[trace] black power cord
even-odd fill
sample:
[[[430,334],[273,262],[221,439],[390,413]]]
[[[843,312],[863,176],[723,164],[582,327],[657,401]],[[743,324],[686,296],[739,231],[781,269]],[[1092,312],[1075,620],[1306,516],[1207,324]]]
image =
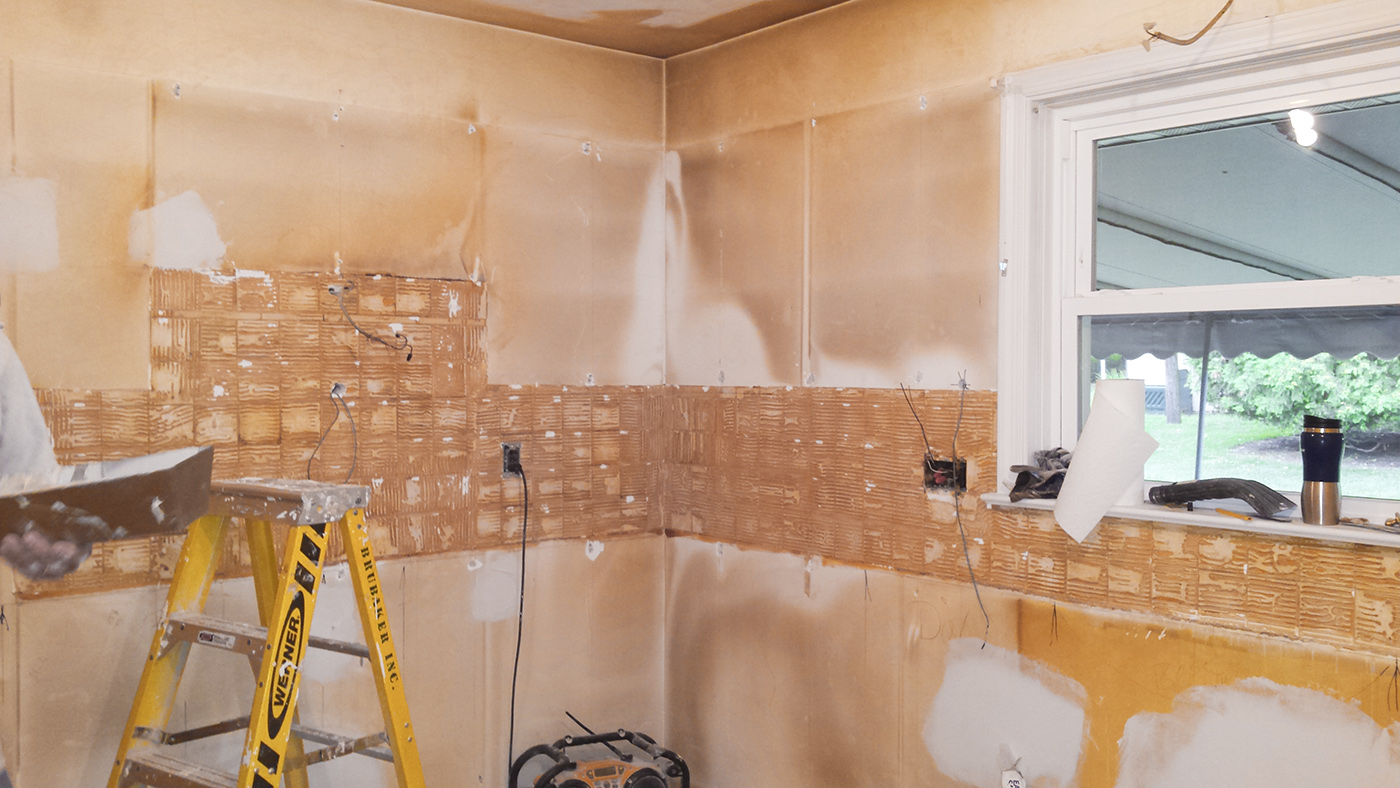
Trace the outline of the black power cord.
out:
[[[518,458],[513,458],[505,468],[506,473],[518,475],[521,480],[523,495],[523,507],[521,533],[521,553],[519,603],[517,629],[517,641],[515,649],[511,688],[509,734],[507,760],[507,775],[513,767],[516,700],[519,665],[523,635],[523,616],[525,596],[526,570],[526,541],[528,529],[528,480]]]

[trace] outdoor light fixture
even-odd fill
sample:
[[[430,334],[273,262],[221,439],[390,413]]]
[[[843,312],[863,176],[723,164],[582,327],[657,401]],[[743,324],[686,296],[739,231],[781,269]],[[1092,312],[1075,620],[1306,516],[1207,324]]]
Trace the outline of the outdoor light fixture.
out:
[[[1318,141],[1318,134],[1314,128],[1315,117],[1309,112],[1301,109],[1294,109],[1289,111],[1289,118],[1294,134],[1294,138],[1297,143],[1305,147],[1310,147]]]

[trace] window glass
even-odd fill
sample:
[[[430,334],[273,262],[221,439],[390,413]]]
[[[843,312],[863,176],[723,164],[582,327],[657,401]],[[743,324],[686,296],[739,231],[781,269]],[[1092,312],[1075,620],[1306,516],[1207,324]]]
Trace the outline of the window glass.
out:
[[[1400,499],[1400,307],[1351,307],[1326,309],[1098,316],[1083,320],[1089,361],[1081,376],[1081,392],[1089,392],[1092,381],[1102,377],[1138,377],[1146,382],[1146,426],[1161,445],[1148,462],[1147,479],[1166,482],[1195,478],[1234,477],[1254,479],[1282,491],[1299,491],[1302,481],[1298,437],[1304,413],[1341,419],[1345,436],[1341,488],[1345,496]],[[1202,419],[1201,381],[1207,385]]]
[[[1400,274],[1400,95],[1390,95],[1099,140],[1096,151],[1095,289],[1126,289],[1296,281]]]

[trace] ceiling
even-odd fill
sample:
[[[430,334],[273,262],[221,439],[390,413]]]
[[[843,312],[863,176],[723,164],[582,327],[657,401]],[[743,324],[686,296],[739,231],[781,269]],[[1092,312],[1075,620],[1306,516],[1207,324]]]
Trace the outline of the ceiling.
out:
[[[495,0],[378,0],[384,3],[643,55],[664,58],[701,48],[844,2],[846,0]]]

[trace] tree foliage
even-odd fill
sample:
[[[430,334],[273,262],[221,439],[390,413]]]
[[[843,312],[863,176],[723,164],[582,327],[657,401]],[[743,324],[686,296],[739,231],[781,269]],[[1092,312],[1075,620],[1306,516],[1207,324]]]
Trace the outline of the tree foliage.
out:
[[[1303,360],[1284,354],[1263,359],[1247,353],[1228,360],[1212,353],[1208,373],[1210,389],[1207,398],[1218,408],[1283,426],[1300,427],[1304,413],[1340,419],[1344,430],[1360,431],[1393,430],[1400,426],[1400,359],[1384,360],[1364,354],[1349,358],[1337,358],[1325,353]],[[1199,371],[1199,361],[1192,365]]]

